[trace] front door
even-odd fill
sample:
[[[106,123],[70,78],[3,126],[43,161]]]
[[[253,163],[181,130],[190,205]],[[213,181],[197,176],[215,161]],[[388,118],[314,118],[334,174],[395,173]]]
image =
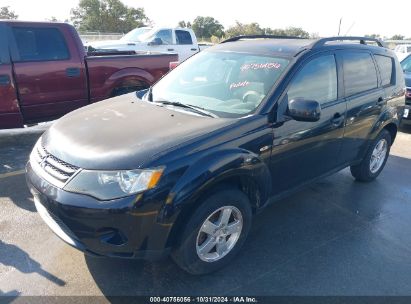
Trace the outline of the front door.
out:
[[[276,195],[291,189],[305,182],[320,176],[338,167],[340,163],[340,153],[344,131],[344,121],[346,113],[346,104],[339,91],[338,73],[335,55],[332,52],[312,57],[302,64],[285,91],[278,108],[279,114],[286,114],[287,105],[289,100],[300,98],[319,101],[321,108],[321,119],[316,122],[301,122],[293,120],[287,120],[279,127],[273,129],[274,135],[271,162],[271,168],[273,179],[273,194]]]
[[[74,39],[71,31],[67,28],[41,24],[37,25],[21,23],[10,23],[11,47],[11,52],[21,109],[25,119],[31,121],[41,120],[60,116],[72,110],[88,104],[88,92],[85,68],[83,62],[85,58],[80,58],[77,46],[78,42]]]

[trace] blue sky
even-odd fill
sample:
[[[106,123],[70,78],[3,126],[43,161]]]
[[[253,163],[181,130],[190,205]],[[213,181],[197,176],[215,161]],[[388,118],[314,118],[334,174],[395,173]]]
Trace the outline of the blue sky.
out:
[[[149,18],[153,20],[156,25],[167,26],[175,26],[179,20],[193,20],[197,15],[212,16],[221,22],[227,28],[237,20],[244,23],[257,22],[263,27],[282,28],[290,26],[301,27],[311,33],[317,33],[321,36],[337,35],[339,19],[343,17],[341,34],[360,35],[376,33],[389,37],[395,34],[401,34],[411,38],[411,27],[409,23],[411,7],[411,1],[401,0],[386,1],[356,0],[335,1],[331,0],[306,0],[278,1],[256,0],[249,1],[241,0],[234,1],[212,0],[169,0],[165,1],[155,0],[122,0],[127,6],[144,7]],[[62,1],[52,0],[0,0],[0,6],[9,5],[24,20],[44,20],[53,16],[61,20],[69,18],[71,8],[77,6],[79,0],[66,0]]]

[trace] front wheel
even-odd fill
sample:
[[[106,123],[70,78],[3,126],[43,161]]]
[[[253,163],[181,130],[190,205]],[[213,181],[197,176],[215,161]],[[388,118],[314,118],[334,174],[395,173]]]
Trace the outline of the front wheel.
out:
[[[248,234],[251,224],[252,213],[250,203],[248,198],[242,191],[235,189],[229,189],[220,191],[208,197],[195,212],[184,230],[181,243],[172,255],[175,262],[184,270],[192,274],[203,274],[212,272],[220,269],[229,263],[229,262],[240,250]]]
[[[386,130],[384,128],[372,143],[366,155],[360,164],[350,167],[352,175],[355,179],[360,181],[367,182],[374,180],[382,171],[388,158],[392,141],[391,134]]]

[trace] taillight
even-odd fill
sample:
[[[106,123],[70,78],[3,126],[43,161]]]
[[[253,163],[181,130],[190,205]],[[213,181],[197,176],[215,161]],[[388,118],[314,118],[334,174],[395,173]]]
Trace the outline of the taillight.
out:
[[[179,65],[179,62],[177,61],[173,61],[175,62],[170,62],[169,65],[169,69],[171,70],[175,68]]]

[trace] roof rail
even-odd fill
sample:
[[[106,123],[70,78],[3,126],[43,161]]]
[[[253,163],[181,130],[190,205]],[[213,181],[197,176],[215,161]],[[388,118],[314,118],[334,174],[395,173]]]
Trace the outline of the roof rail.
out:
[[[219,43],[233,42],[236,41],[243,39],[307,39],[305,38],[294,36],[289,36],[269,35],[263,34],[261,35],[242,35],[229,38]]]
[[[336,41],[359,41],[360,43],[365,45],[367,41],[370,42],[375,42],[380,47],[386,48],[386,45],[380,40],[375,38],[350,36],[335,36],[337,37],[333,37],[323,38],[319,39],[310,45],[310,48],[313,49],[318,48],[324,46],[327,42]]]

